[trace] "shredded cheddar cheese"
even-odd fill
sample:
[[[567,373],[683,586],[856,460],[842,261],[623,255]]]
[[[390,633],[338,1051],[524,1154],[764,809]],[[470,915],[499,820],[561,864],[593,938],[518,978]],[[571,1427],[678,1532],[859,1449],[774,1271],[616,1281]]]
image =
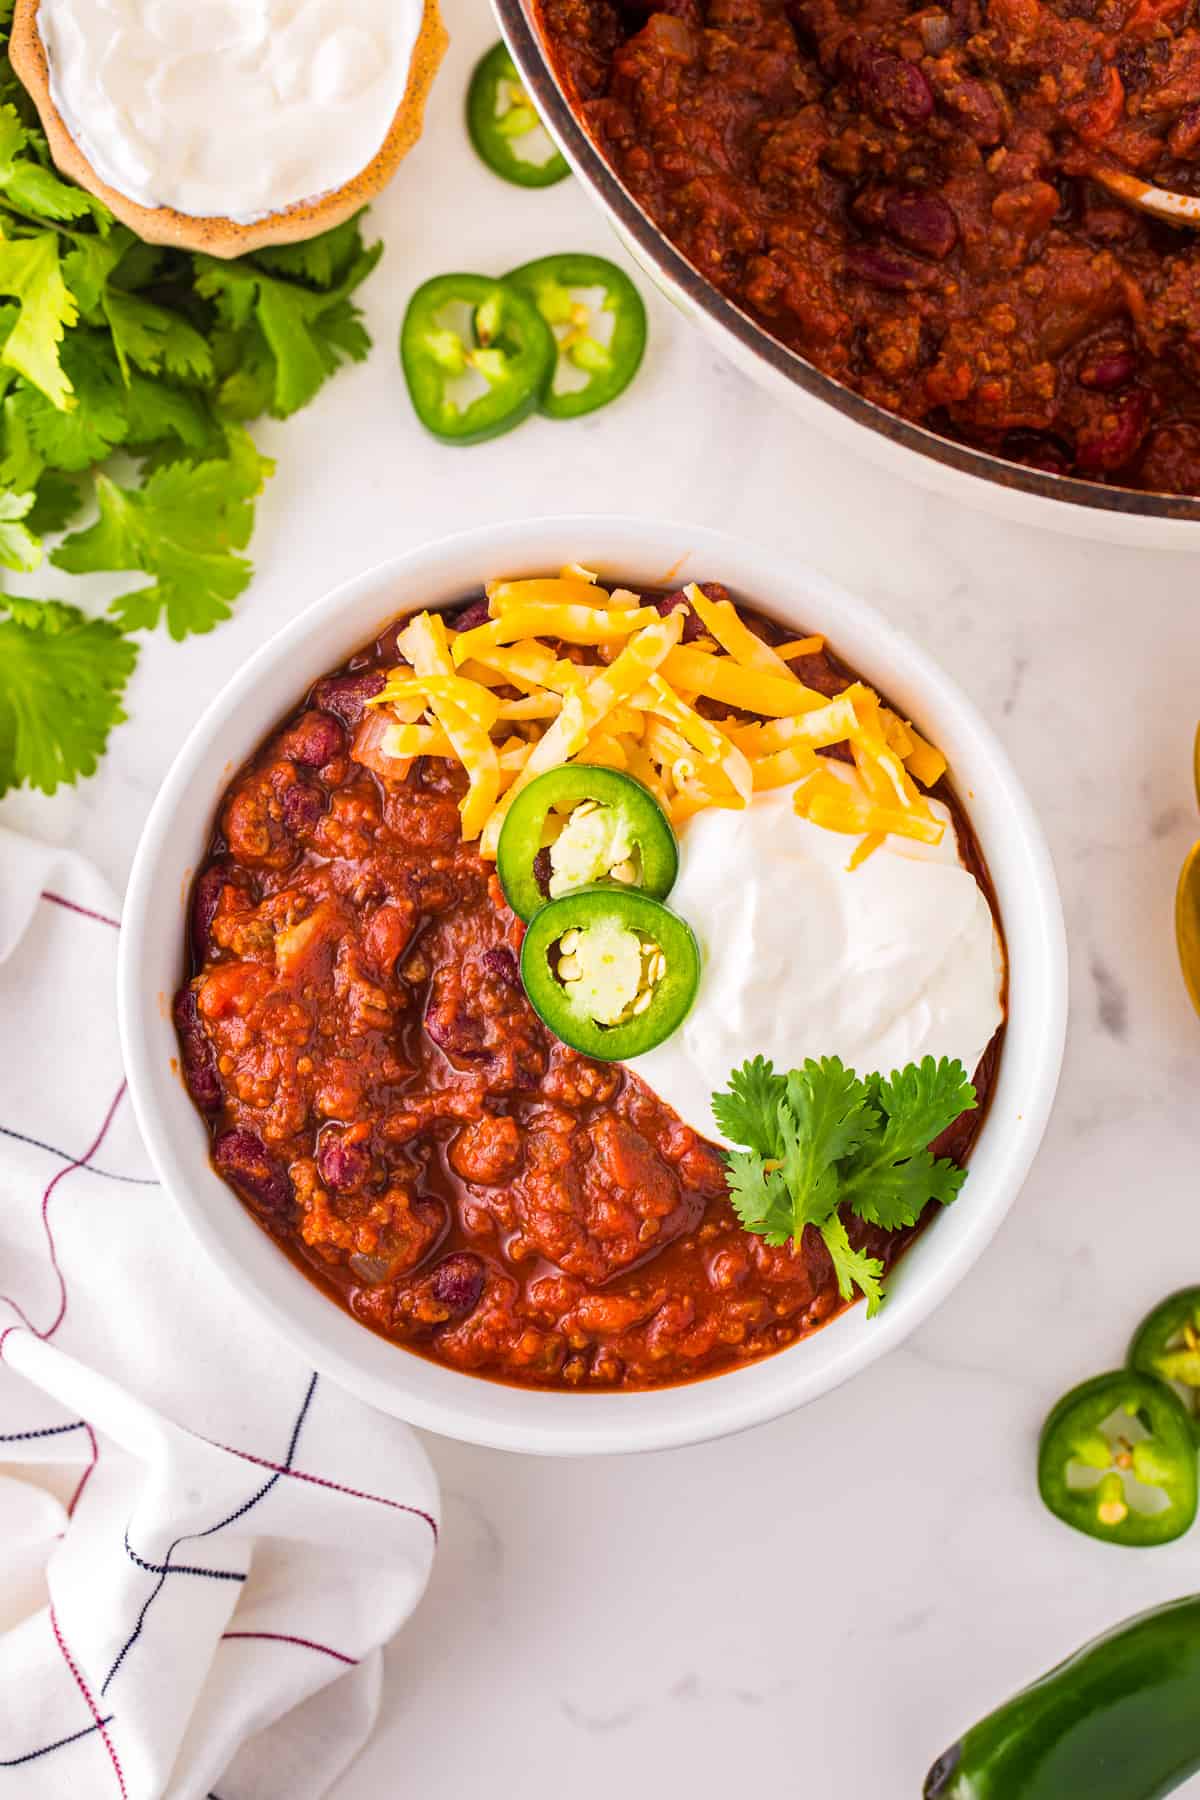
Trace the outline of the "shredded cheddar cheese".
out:
[[[463,632],[451,632],[440,614],[417,614],[397,637],[400,662],[374,700],[383,730],[372,735],[372,766],[403,774],[416,755],[459,761],[468,777],[460,807],[464,837],[494,858],[504,817],[515,796],[540,774],[572,759],[626,770],[646,785],[676,824],[708,807],[742,808],[759,792],[792,785],[796,814],[826,828],[858,837],[847,866],[858,867],[890,833],[936,844],[945,830],[924,793],[946,774],[945,758],[862,681],[831,697],[804,684],[788,664],[825,648],[821,636],[796,638],[773,649],[751,629],[732,602],[690,586],[686,595],[706,635],[683,645],[684,612],[660,613],[629,588],[604,589],[595,573],[573,564],[558,577],[497,581],[487,586],[488,620]],[[820,752],[847,745],[859,782],[838,774]]]

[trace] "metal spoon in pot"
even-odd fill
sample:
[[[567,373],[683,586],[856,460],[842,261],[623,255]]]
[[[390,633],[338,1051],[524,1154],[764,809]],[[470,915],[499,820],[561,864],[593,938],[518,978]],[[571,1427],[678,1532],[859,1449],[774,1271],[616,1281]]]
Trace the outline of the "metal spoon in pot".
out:
[[[1176,897],[1176,930],[1179,955],[1185,982],[1194,1005],[1200,1013],[1200,842],[1188,854],[1181,872]],[[1198,730],[1194,753],[1194,774],[1198,800],[1200,802],[1200,732]]]

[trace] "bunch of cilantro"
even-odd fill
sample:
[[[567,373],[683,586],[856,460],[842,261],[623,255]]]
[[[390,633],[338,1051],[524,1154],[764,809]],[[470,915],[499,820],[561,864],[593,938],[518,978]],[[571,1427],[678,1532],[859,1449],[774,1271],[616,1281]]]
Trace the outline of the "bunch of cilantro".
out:
[[[875,1315],[883,1301],[884,1264],[850,1244],[843,1212],[891,1232],[915,1225],[929,1201],[952,1202],[968,1172],[946,1158],[935,1159],[928,1146],[964,1112],[977,1106],[977,1095],[960,1062],[928,1057],[885,1078],[877,1073],[861,1078],[835,1057],[809,1061],[784,1076],[760,1055],[731,1074],[728,1091],[713,1095],[712,1108],[718,1127],[729,1140],[747,1148],[725,1153],[731,1199],[742,1225],[774,1246],[799,1243],[806,1225],[819,1229],[831,1259],[842,1299],[851,1299],[856,1287],[867,1297],[869,1317]]]
[[[264,413],[282,419],[307,404],[345,359],[362,360],[371,344],[350,297],[374,266],[383,247],[365,248],[357,219],[306,243],[269,250],[232,262],[151,246],[117,223],[102,204],[55,173],[35,113],[6,56],[12,0],[0,0],[0,568],[28,575],[47,560],[67,572],[136,571],[140,580],[98,619],[67,603],[0,594],[0,793],[25,782],[48,793],[95,770],[110,731],[124,716],[120,698],[138,657],[135,633],[163,624],[174,639],[212,630],[253,573],[244,552],[252,532],[255,500],[273,465],[257,452],[244,424]],[[49,550],[45,539],[77,526]]]

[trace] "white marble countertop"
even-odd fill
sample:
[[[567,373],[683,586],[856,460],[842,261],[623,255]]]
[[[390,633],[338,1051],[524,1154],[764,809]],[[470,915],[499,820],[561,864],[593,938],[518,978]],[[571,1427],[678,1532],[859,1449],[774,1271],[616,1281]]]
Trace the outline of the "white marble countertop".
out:
[[[1057,861],[1072,941],[1073,1014],[1059,1104],[1035,1170],[997,1240],[962,1287],[904,1348],[822,1403],[740,1438],[670,1455],[563,1465],[429,1441],[446,1493],[447,1527],[428,1599],[389,1655],[383,1718],[373,1744],[337,1788],[336,1800],[517,1791],[530,1800],[606,1800],[614,1787],[649,1795],[660,1781],[702,1800],[757,1788],[859,1799],[916,1796],[925,1767],[961,1727],[1095,1631],[1200,1581],[1196,1537],[1149,1555],[1098,1546],[1056,1524],[1039,1506],[1032,1473],[1036,1430],[1049,1403],[1071,1382],[1117,1361],[1140,1313],[1175,1285],[1200,1278],[1195,1217],[1200,1032],[1176,973],[1171,925],[1174,874],[1197,831],[1190,752],[1200,705],[1199,557],[1118,549],[1019,529],[923,495],[817,436],[727,367],[656,293],[645,373],[621,404],[574,427],[539,422],[471,453],[434,446],[411,417],[394,349],[403,302],[419,278],[455,265],[500,270],[533,255],[576,246],[618,255],[606,226],[572,182],[538,195],[500,187],[466,150],[458,109],[470,64],[494,34],[477,4],[448,6],[454,41],[425,138],[374,215],[389,248],[365,295],[377,350],[293,421],[257,433],[280,467],[262,503],[253,548],[259,574],[228,625],[184,646],[148,639],[122,727],[96,780],[47,802],[14,795],[0,806],[0,821],[79,846],[121,884],[152,794],[185,728],[246,654],[330,585],[434,533],[537,511],[626,511],[714,524],[785,547],[864,595],[932,649],[1000,730],[1041,814]]]

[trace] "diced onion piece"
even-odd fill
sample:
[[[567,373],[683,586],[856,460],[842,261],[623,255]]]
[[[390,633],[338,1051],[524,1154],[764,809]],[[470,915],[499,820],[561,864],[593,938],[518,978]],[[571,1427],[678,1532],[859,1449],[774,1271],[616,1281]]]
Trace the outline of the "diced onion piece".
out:
[[[652,612],[651,621],[632,636],[614,662],[591,677],[586,686],[566,696],[561,713],[537,745],[521,776],[489,818],[481,839],[481,854],[494,856],[504,816],[513,797],[537,775],[570,759],[616,707],[630,698],[677,645],[685,621],[678,612],[664,617]]]
[[[389,737],[397,728],[395,721],[387,713],[376,710],[365,712],[354,738],[350,753],[352,758],[387,781],[402,781],[408,773],[411,758],[397,756],[387,748]]]
[[[688,599],[707,630],[727,653],[742,667],[750,671],[793,682],[799,680],[779,654],[746,626],[729,599],[714,601],[694,582],[685,590]]]
[[[747,671],[732,660],[705,652],[689,644],[673,650],[661,669],[664,677],[675,690],[688,690],[744,711],[772,717],[793,716],[820,709],[827,704],[826,697],[805,686],[789,673],[785,678]]]
[[[641,596],[632,590],[625,588],[618,588],[611,591],[609,598],[609,603],[611,607],[623,610],[641,606]]]

